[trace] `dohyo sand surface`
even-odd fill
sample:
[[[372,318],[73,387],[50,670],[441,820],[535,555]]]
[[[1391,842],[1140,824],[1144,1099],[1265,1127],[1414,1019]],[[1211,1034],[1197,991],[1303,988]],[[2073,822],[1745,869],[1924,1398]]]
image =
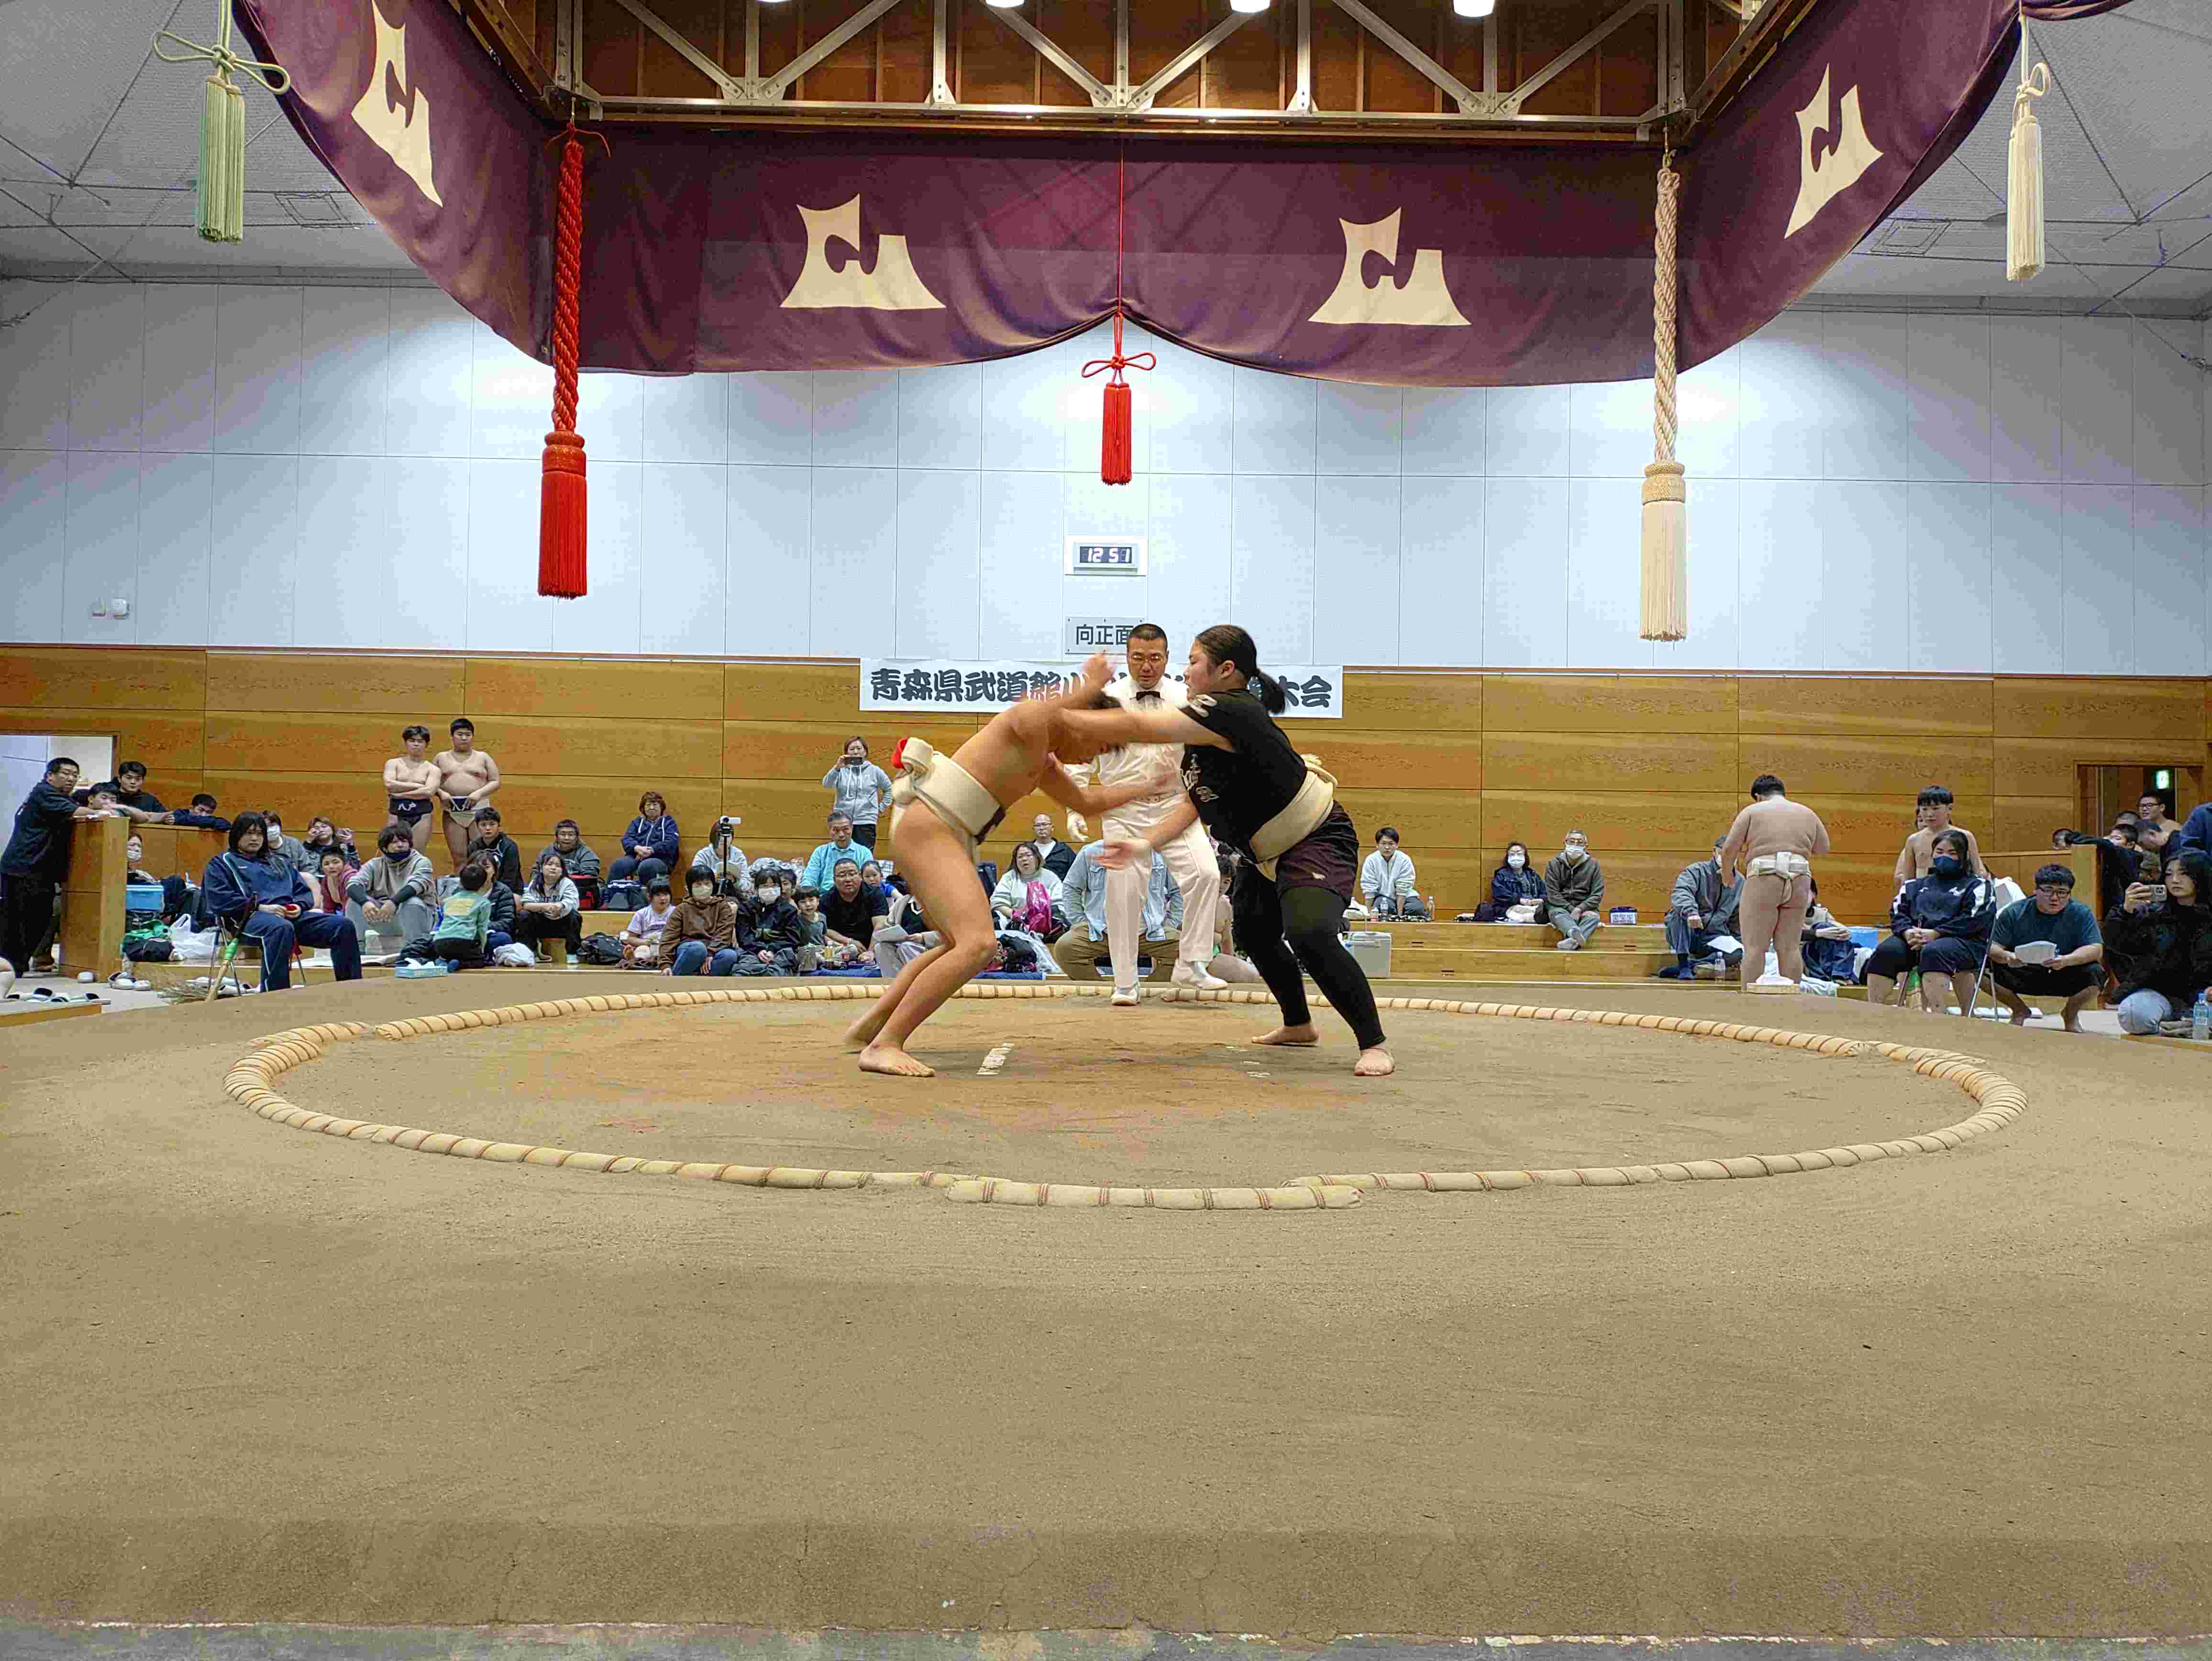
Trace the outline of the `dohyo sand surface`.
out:
[[[799,1192],[441,1157],[288,1129],[233,1102],[222,1080],[264,1033],[576,995],[580,977],[522,974],[380,983],[37,1028],[0,1042],[0,1613],[27,1621],[731,1621],[787,1628],[1156,1628],[1276,1634],[2183,1634],[2212,1629],[2212,1068],[2186,1052],[1802,1000],[1650,988],[1483,989],[1483,999],[1663,1013],[1967,1050],[2027,1092],[2026,1116],[1950,1152],[1760,1179],[1459,1194],[1367,1192],[1350,1208],[1268,1214],[960,1205],[928,1189]],[[1391,1012],[1396,1078],[1354,1081],[1340,1023],[1317,1052],[1255,1047],[1270,1009],[1016,1000],[955,1003],[917,1038],[934,1081],[864,1078],[836,1042],[859,1005],[789,1003],[619,1013],[330,1049],[273,1086],[316,1113],[640,1159],[987,1174],[1024,1183],[1267,1185],[1322,1173],[1642,1165],[1906,1138],[1975,1113],[1958,1086],[1864,1053],[1828,1056],[1631,1029]]]

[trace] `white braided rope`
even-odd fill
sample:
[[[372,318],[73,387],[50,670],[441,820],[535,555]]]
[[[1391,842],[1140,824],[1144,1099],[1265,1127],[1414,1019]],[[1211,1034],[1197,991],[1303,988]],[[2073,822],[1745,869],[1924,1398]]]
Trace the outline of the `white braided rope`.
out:
[[[1654,297],[1655,350],[1655,460],[1663,462],[1674,460],[1677,430],[1678,246],[1677,236],[1680,176],[1674,167],[1669,152],[1658,177]]]

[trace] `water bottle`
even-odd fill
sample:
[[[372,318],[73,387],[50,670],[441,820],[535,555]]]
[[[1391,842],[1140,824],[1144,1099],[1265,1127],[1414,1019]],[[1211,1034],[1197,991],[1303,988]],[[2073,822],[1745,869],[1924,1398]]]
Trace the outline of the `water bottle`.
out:
[[[1435,921],[1438,916],[1435,895],[1431,892],[1425,897],[1429,921]]]
[[[2201,990],[2193,1007],[2191,1023],[2191,1037],[2197,1042],[2205,1042],[2212,1038],[2212,997],[2208,997],[2207,991]]]

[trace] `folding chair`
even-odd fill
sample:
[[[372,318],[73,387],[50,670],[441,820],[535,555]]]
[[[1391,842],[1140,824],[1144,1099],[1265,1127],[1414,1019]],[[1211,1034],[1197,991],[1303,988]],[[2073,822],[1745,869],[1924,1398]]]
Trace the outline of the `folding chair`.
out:
[[[214,1001],[228,977],[237,955],[249,938],[244,928],[244,916],[234,917],[218,915],[216,920],[219,936],[220,960],[210,979],[208,989],[202,1001]],[[295,935],[292,954],[292,964],[302,985],[306,984],[307,955]],[[266,954],[263,954],[261,990],[266,991]]]

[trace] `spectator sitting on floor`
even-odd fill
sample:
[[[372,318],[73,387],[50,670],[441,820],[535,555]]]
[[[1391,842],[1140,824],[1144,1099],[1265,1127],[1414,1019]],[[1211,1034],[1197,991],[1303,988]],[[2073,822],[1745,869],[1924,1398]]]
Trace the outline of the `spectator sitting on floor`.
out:
[[[2179,838],[2185,831],[2185,825],[2172,818],[2163,796],[2156,792],[2146,792],[2140,797],[2136,812],[2138,843],[2142,848],[2159,854],[2163,860],[2181,850]]]
[[[811,887],[802,885],[794,892],[793,902],[800,917],[803,943],[819,948],[827,944],[826,923],[820,914],[820,895]]]
[[[1359,894],[1370,912],[1378,917],[1390,916],[1425,918],[1428,914],[1416,890],[1416,870],[1413,860],[1401,850],[1399,832],[1394,826],[1384,826],[1376,833],[1375,850],[1364,858],[1358,876]]]
[[[740,906],[738,927],[740,957],[737,972],[748,975],[797,974],[811,968],[814,955],[808,950],[802,959],[802,949],[809,945],[807,933],[796,904],[786,897],[781,881],[770,881],[755,887],[750,901]]]
[[[1032,821],[1032,843],[1043,868],[1062,884],[1073,862],[1076,851],[1067,844],[1055,840],[1050,815],[1039,812]]]
[[[672,891],[666,878],[657,878],[648,884],[648,904],[629,914],[621,937],[623,969],[657,970],[664,967],[659,954],[663,934],[673,910]]]
[[[303,873],[311,867],[303,845],[298,839],[286,836],[278,812],[268,809],[260,816],[264,822],[268,849],[271,855],[283,859]]]
[[[379,855],[363,863],[349,884],[345,914],[369,950],[383,954],[427,946],[437,921],[433,871],[429,859],[414,849],[409,831],[399,824],[389,824],[378,835]],[[380,937],[396,940],[389,947],[378,944]]]
[[[1110,960],[1106,916],[1107,871],[1097,861],[1105,846],[1103,840],[1092,842],[1079,850],[1063,885],[1064,902],[1069,914],[1069,927],[1050,947],[1054,960],[1071,978],[1083,983],[1097,980],[1099,963]],[[1146,980],[1168,982],[1176,961],[1180,942],[1181,901],[1162,858],[1152,859],[1141,910],[1142,955],[1152,964]]]
[[[2118,1013],[2123,1031],[2137,1035],[2156,1034],[2163,1022],[2187,1017],[2197,995],[2212,982],[2212,856],[2191,847],[2175,855],[2165,866],[2163,884],[2148,879],[2128,888],[2121,907],[2106,916],[2102,933],[2120,993]]]
[[[503,830],[500,811],[489,804],[477,810],[468,849],[471,860],[479,860],[489,855],[494,859],[497,876],[512,891],[519,891],[524,885],[519,844]]]
[[[165,920],[191,914],[197,910],[194,904],[198,890],[182,874],[158,877],[143,865],[145,858],[143,838],[134,831],[126,840],[126,882],[143,885],[157,885],[162,889],[161,916]]]
[[[860,862],[849,856],[839,860],[834,867],[831,889],[821,896],[821,915],[825,926],[826,944],[836,957],[846,963],[873,963],[872,938],[889,911],[889,900],[880,891],[871,896],[861,882]]]
[[[318,872],[309,883],[314,911],[343,917],[347,913],[349,889],[356,873],[336,848],[326,849],[320,856]],[[357,942],[361,935],[356,928]]]
[[[623,852],[607,868],[608,882],[632,879],[648,884],[654,876],[668,876],[676,865],[679,844],[678,824],[658,792],[648,790],[640,797],[638,816],[629,823],[622,837]]]
[[[828,817],[829,840],[817,846],[807,857],[799,877],[799,882],[826,894],[834,879],[836,864],[841,860],[852,859],[856,864],[868,857],[868,849],[854,842],[852,820],[841,812],[832,812]]]
[[[135,830],[126,838],[126,883],[137,885],[152,885],[161,880],[142,867],[144,855],[143,838]]]
[[[1064,903],[1064,887],[1060,878],[1044,867],[1037,847],[1030,842],[1015,845],[1010,870],[1000,878],[990,900],[998,929],[1018,929],[1047,940],[1056,934],[1052,912]]]
[[[1706,958],[1715,936],[1733,937],[1742,881],[1729,881],[1721,869],[1718,858],[1726,838],[1715,839],[1713,858],[1686,866],[1674,881],[1664,923],[1667,945],[1676,955],[1675,965],[1658,971],[1657,977],[1681,980],[1695,978],[1692,959]],[[1732,961],[1741,962],[1740,946]]]
[[[2063,1024],[2067,1031],[2080,1032],[2078,1016],[2101,987],[2102,938],[2094,913],[2073,897],[2075,879],[2070,867],[2051,862],[2036,871],[2034,893],[1999,910],[1990,928],[1989,955],[1996,997],[2010,1011],[2012,1025],[2024,1026],[2034,1012],[2024,1000],[2026,995],[2063,997]],[[2021,955],[2029,942],[2042,942],[2054,955],[2043,956],[2040,946]]]
[[[217,799],[210,794],[203,792],[193,794],[189,809],[173,812],[170,815],[170,822],[176,826],[228,831],[230,820],[219,815]]]
[[[349,828],[341,833],[328,818],[319,814],[311,818],[305,836],[300,842],[306,863],[301,866],[302,873],[312,879],[320,870],[322,853],[333,848],[341,854],[349,866],[358,866],[360,860]]]
[[[716,880],[710,872],[694,870],[686,873],[687,897],[677,904],[663,930],[661,952],[669,966],[667,972],[678,976],[706,974],[725,977],[734,973],[739,955],[736,931],[738,911],[738,901],[717,893]]]
[[[718,820],[708,843],[696,850],[690,864],[690,870],[706,870],[716,879],[718,891],[730,897],[743,899],[750,896],[753,888],[745,850],[737,845],[723,826],[731,821]]]
[[[1963,830],[1948,829],[1933,837],[1929,875],[1905,881],[1892,903],[1893,932],[1878,945],[1864,968],[1869,1002],[1888,1004],[1901,978],[1916,966],[1922,972],[1923,1003],[1933,1012],[1945,1007],[1940,995],[1932,998],[1927,985],[1929,977],[1947,976],[1962,1014],[1971,1015],[1990,928],[1994,906],[1990,884],[1972,871],[1968,836]]]
[[[228,837],[228,849],[208,861],[201,883],[211,911],[246,934],[260,949],[264,989],[280,991],[290,986],[291,960],[295,942],[328,948],[337,980],[351,981],[361,979],[361,958],[357,932],[349,919],[312,911],[313,895],[302,874],[269,846],[263,817],[248,812],[234,820]]]
[[[561,856],[568,878],[577,887],[580,910],[596,909],[601,867],[599,857],[581,838],[580,825],[574,819],[563,818],[556,823],[552,843],[539,852],[531,867],[534,871],[549,852]]]
[[[488,878],[486,891],[490,909],[490,918],[488,928],[487,950],[493,953],[514,942],[518,920],[518,896],[500,874],[497,855],[488,849],[477,852],[470,861],[485,869]],[[447,879],[441,892],[451,892],[456,879]]]
[[[1538,921],[1546,894],[1541,875],[1534,866],[1525,843],[1509,842],[1500,866],[1494,870],[1491,880],[1489,898],[1478,905],[1474,921],[1487,922],[1529,922]]]
[[[528,883],[517,897],[515,940],[531,949],[541,962],[546,960],[545,943],[556,938],[562,940],[573,958],[582,944],[579,893],[559,853],[549,851],[541,856]]]
[[[1902,847],[1893,870],[1894,879],[1900,885],[1929,874],[1934,838],[1955,829],[1966,840],[1968,875],[1987,875],[1972,833],[1952,824],[1953,793],[1945,787],[1933,784],[1918,791],[1916,806],[1917,828]]]
[[[1565,836],[1561,854],[1549,862],[1543,879],[1550,924],[1563,936],[1557,944],[1559,950],[1579,950],[1601,923],[1605,880],[1599,862],[1589,855],[1584,833],[1574,829]]]
[[[488,891],[493,880],[492,868],[480,861],[470,861],[459,873],[453,891],[444,897],[430,944],[433,957],[448,963],[454,970],[483,966],[489,961],[491,906]]]
[[[872,859],[864,861],[860,867],[860,879],[863,888],[871,893],[886,896],[890,891],[884,878],[881,865],[876,861]]]
[[[126,761],[118,765],[114,779],[76,791],[79,801],[88,801],[93,791],[104,789],[110,794],[116,813],[138,823],[172,824],[173,816],[165,810],[161,801],[143,788],[148,773],[143,762]]]
[[[1808,874],[1808,901],[1806,918],[1801,932],[1801,979],[1808,977],[1825,979],[1841,984],[1856,983],[1859,978],[1856,970],[1856,949],[1850,928],[1839,924],[1818,898],[1818,881]],[[1710,964],[1699,964],[1699,978],[1717,978],[1720,970]]]

